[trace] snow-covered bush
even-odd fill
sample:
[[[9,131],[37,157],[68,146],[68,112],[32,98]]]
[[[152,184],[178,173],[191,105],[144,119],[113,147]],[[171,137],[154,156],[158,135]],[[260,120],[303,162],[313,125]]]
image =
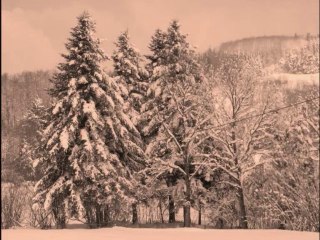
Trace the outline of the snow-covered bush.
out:
[[[250,220],[253,228],[276,228],[280,227],[292,230],[307,231],[319,231],[319,120],[319,109],[318,100],[319,94],[317,89],[308,90],[308,96],[305,91],[302,96],[296,98],[295,102],[314,98],[314,101],[309,101],[305,103],[281,112],[273,117],[277,120],[273,126],[273,131],[270,137],[274,140],[269,143],[273,150],[271,156],[272,161],[264,166],[257,169],[251,175],[252,181],[247,183],[247,195],[251,197],[248,205]]]
[[[53,219],[50,211],[49,214],[46,210],[38,206],[33,206],[32,198],[28,201],[28,205],[30,213],[28,218],[28,222],[29,226],[35,228],[46,229],[51,228],[54,223],[53,224]]]
[[[18,185],[10,183],[5,184],[1,184],[1,228],[5,228],[5,229],[18,226],[18,227],[25,226],[24,222],[27,217],[27,211],[26,207],[28,192],[28,188],[24,185]]]
[[[42,208],[37,208],[37,206],[34,206],[32,199],[34,196],[33,187],[34,189],[34,182],[24,182],[21,184],[3,183],[1,187],[1,200],[2,228],[21,227],[28,227],[45,229],[49,228],[53,225],[51,213],[46,211]]]

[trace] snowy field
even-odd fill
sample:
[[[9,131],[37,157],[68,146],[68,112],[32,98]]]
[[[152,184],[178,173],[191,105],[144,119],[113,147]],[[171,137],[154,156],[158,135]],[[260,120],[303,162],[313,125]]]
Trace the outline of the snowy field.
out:
[[[218,230],[214,229],[184,228],[150,229],[151,228],[135,228],[113,227],[114,228],[92,229],[75,229],[53,230],[18,229],[2,230],[2,239],[5,240],[172,240],[197,240],[248,240],[319,240],[319,233],[290,231],[282,230]]]
[[[303,86],[304,85],[314,85],[319,86],[319,73],[313,74],[297,74],[279,73],[275,73],[265,78],[268,79],[279,80],[283,83],[285,83],[288,88],[299,88]]]

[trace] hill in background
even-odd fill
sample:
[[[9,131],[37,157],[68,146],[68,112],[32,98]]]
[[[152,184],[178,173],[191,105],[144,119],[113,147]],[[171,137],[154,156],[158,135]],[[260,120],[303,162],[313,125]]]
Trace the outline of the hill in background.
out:
[[[288,51],[295,48],[300,48],[307,43],[307,41],[317,38],[319,36],[308,34],[306,35],[282,36],[264,36],[245,38],[238,40],[225,42],[220,45],[215,51],[219,53],[236,53],[241,52],[253,54],[257,54],[261,55],[264,65],[267,66],[278,63],[281,57]]]

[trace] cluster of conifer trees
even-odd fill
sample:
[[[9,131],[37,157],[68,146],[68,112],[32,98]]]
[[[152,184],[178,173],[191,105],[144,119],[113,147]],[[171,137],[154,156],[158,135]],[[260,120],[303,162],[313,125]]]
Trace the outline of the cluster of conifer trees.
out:
[[[296,116],[286,123],[282,118],[267,113],[284,102],[283,95],[272,86],[259,82],[264,73],[259,57],[237,54],[225,55],[221,57],[213,75],[204,74],[195,52],[181,32],[177,21],[172,21],[166,31],[156,30],[149,46],[150,53],[145,59],[130,42],[128,32],[122,32],[116,43],[116,48],[111,57],[113,64],[113,74],[107,74],[100,65],[109,59],[99,47],[100,42],[95,36],[95,24],[87,12],[79,16],[66,45],[67,53],[63,55],[65,61],[59,64],[58,71],[51,80],[53,85],[50,91],[54,103],[48,110],[37,100],[28,113],[28,119],[35,123],[38,130],[36,137],[23,148],[23,154],[32,160],[34,173],[38,181],[35,187],[34,207],[51,212],[59,228],[64,228],[68,219],[72,217],[83,219],[91,226],[99,227],[107,225],[122,211],[129,211],[133,224],[139,221],[138,205],[152,199],[158,199],[163,222],[162,208],[168,208],[168,222],[172,223],[179,208],[183,208],[184,226],[191,227],[191,209],[197,209],[200,223],[202,209],[209,210],[213,222],[235,223],[241,228],[269,226],[280,222],[291,223],[291,229],[308,228],[317,215],[314,210],[316,201],[315,194],[319,193],[316,160],[320,155],[313,147],[319,142],[316,107],[305,104],[305,108],[295,111]],[[302,214],[299,224],[290,219],[291,214],[298,214],[304,208],[313,209],[314,216]],[[295,205],[291,205],[297,195],[305,191],[311,193],[310,198]],[[275,216],[263,218],[270,208]],[[308,169],[308,178],[302,176],[303,169]],[[287,178],[280,175],[287,171],[291,172]],[[294,141],[296,150],[289,150]],[[307,151],[302,161],[301,151]]]

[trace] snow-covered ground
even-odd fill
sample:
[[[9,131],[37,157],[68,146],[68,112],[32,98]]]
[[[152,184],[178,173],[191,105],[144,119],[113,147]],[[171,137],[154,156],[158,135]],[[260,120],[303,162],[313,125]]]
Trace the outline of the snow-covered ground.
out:
[[[303,86],[304,85],[314,85],[319,86],[319,73],[311,74],[298,74],[280,73],[275,73],[266,77],[266,80],[279,80],[283,83],[289,88],[298,88]]]
[[[290,231],[282,230],[217,230],[215,229],[183,228],[151,229],[152,228],[135,228],[113,227],[114,228],[92,229],[75,229],[53,230],[20,229],[2,230],[2,239],[5,240],[181,240],[197,240],[248,240],[319,240],[319,233]]]

